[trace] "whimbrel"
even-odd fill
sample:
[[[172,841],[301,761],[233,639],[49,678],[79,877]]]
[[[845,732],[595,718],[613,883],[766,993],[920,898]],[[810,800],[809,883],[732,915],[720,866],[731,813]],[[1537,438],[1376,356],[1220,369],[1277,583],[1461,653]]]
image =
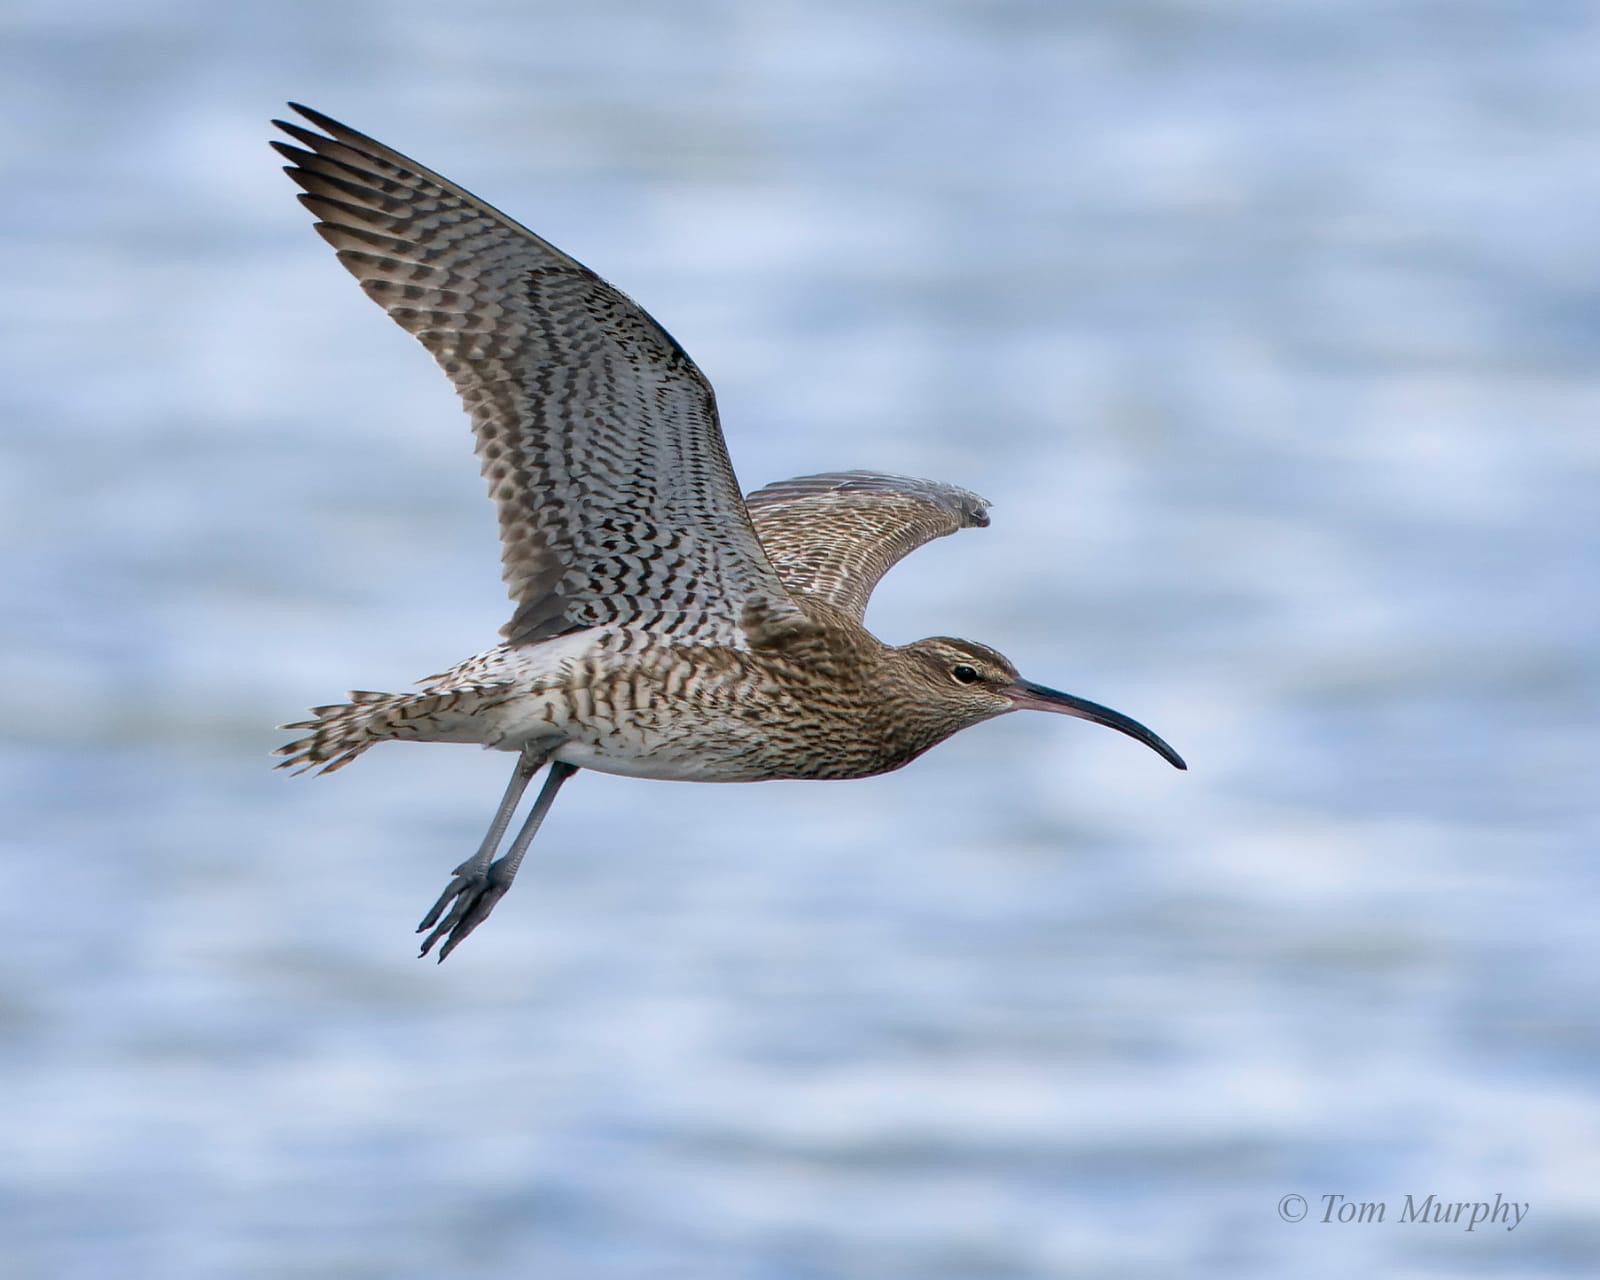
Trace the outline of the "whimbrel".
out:
[[[320,233],[368,295],[436,357],[470,413],[482,470],[498,512],[504,578],[516,607],[499,644],[402,694],[359,692],[289,727],[308,731],[278,751],[284,766],[337,770],[377,741],[473,742],[517,753],[515,769],[486,836],[418,925],[424,956],[441,938],[440,961],[485,919],[507,889],[561,785],[581,768],[643,778],[715,782],[866,777],[899,768],[961,729],[1022,708],[1058,712],[1111,727],[1149,746],[1180,770],[1182,758],[1148,728],[1112,709],[1026,681],[1000,652],[970,641],[939,636],[896,647],[879,642],[862,624],[870,591],[891,566],[928,540],[988,523],[986,501],[953,485],[858,470],[784,480],[742,497],[725,448],[712,386],[678,343],[630,298],[542,239],[439,174],[316,111],[290,104],[322,132],[275,120],[303,148],[275,141]],[[495,858],[531,777],[549,769],[529,816],[504,853]]]

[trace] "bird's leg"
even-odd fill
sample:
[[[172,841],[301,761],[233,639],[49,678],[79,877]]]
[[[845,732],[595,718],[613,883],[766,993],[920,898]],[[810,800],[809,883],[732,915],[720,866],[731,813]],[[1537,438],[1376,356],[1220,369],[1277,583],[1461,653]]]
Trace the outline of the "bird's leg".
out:
[[[544,763],[548,755],[526,746],[519,755],[514,771],[489,829],[475,854],[454,869],[452,881],[417,927],[419,933],[431,928],[450,901],[470,883],[484,877],[520,800],[533,776]]]
[[[474,857],[458,868],[454,878],[418,928],[418,933],[439,922],[423,943],[420,954],[425,956],[440,938],[445,938],[438,957],[440,963],[488,916],[510,885],[561,786],[578,768],[559,762],[551,762],[545,782],[523,826],[505,854],[491,863],[490,858],[533,771],[543,763],[543,757],[524,755],[484,845]],[[524,775],[523,769],[530,758],[535,761]],[[449,911],[438,919],[453,898]]]

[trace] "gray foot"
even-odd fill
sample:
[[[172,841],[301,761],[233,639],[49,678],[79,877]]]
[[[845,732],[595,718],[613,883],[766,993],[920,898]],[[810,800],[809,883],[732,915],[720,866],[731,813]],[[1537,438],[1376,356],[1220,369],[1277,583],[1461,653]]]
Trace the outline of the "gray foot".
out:
[[[511,877],[503,874],[505,859],[499,859],[480,872],[470,861],[455,869],[454,877],[416,929],[418,933],[432,929],[422,944],[419,956],[426,956],[440,939],[445,939],[437,957],[440,963],[487,917],[510,886]]]
[[[478,853],[455,869],[454,877],[417,928],[418,933],[433,929],[423,943],[420,954],[425,957],[437,941],[445,939],[437,960],[442,962],[490,913],[512,883],[523,858],[564,781],[577,771],[576,767],[558,762],[552,763],[545,782],[523,826],[505,854],[491,863],[489,857],[502,835],[531,769],[526,752],[490,831]]]

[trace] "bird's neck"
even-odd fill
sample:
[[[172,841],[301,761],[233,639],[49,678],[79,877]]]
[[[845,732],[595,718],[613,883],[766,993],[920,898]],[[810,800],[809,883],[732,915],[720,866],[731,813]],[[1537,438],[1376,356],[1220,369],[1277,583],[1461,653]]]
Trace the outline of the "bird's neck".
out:
[[[808,599],[804,610],[816,625],[774,637],[774,642],[752,648],[756,661],[767,668],[778,687],[787,687],[805,705],[808,718],[829,728],[836,749],[857,758],[851,774],[857,776],[888,771],[903,766],[965,726],[958,715],[931,695],[915,654],[880,642],[852,617]]]
[[[895,767],[909,762],[962,729],[968,722],[955,708],[931,695],[919,669],[921,660],[906,650],[890,646],[880,646],[875,673],[870,678],[880,726],[888,753],[897,759]]]

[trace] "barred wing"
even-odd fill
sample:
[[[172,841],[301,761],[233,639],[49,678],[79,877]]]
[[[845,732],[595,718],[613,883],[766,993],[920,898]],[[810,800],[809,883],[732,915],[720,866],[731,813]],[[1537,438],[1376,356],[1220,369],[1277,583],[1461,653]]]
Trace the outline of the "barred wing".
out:
[[[505,580],[517,608],[503,632],[514,643],[529,643],[590,625],[621,623],[695,642],[743,645],[740,613],[752,603],[768,615],[799,614],[755,535],[724,446],[711,385],[678,344],[631,299],[537,236],[454,184],[372,139],[307,108],[290,104],[324,133],[274,122],[308,150],[274,141],[324,237],[367,294],[430,351],[452,381],[471,416],[482,469],[498,511]]]
[[[964,528],[988,526],[987,501],[967,491],[931,481],[860,471],[801,477],[772,484],[747,496],[746,504],[768,556],[792,594],[818,597],[861,620],[873,587],[893,565],[924,543]]]

